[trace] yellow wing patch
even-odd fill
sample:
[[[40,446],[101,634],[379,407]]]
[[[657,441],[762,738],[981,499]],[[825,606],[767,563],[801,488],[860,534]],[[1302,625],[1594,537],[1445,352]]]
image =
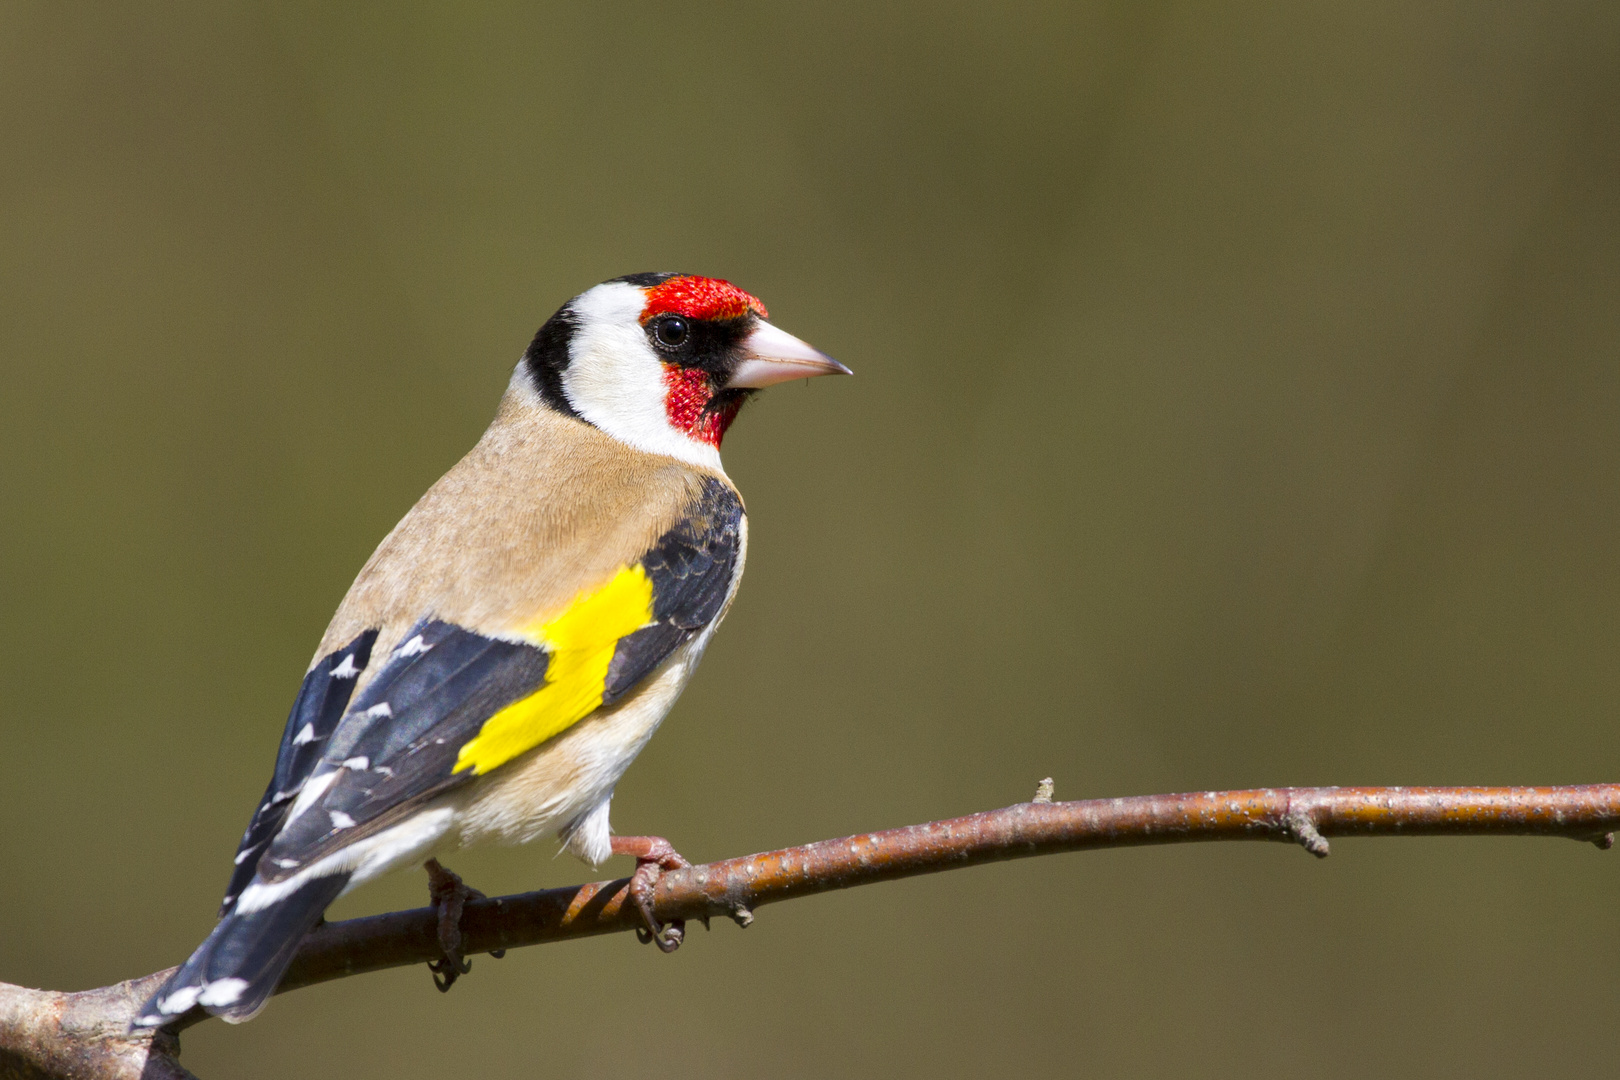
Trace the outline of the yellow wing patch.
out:
[[[608,673],[619,639],[653,622],[653,584],[640,563],[619,571],[605,586],[577,597],[561,615],[528,628],[550,654],[543,687],[531,695],[504,708],[486,720],[475,737],[460,748],[453,773],[472,769],[475,775],[485,774],[580,721],[602,703]]]

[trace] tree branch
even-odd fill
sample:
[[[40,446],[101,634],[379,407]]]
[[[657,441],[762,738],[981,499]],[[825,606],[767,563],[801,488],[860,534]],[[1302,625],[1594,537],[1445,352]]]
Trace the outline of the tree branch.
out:
[[[663,873],[654,896],[654,912],[662,922],[729,916],[746,926],[761,905],[826,891],[1015,858],[1098,848],[1222,840],[1264,840],[1298,843],[1320,858],[1328,855],[1328,836],[1555,835],[1610,847],[1620,823],[1620,784],[1529,788],[1291,788],[1149,796],[1076,802],[1050,802],[1049,782],[1043,782],[1034,802],[965,817],[831,840]],[[64,1076],[179,1078],[189,1076],[172,1058],[178,1046],[167,1033],[156,1044],[124,1030],[142,1000],[167,972],[76,995],[0,986],[0,1079]],[[472,954],[637,928],[622,879],[467,902],[462,919],[463,951]],[[422,908],[322,925],[307,938],[277,993],[342,977],[438,959],[435,910]],[[196,1009],[171,1025],[173,1033],[208,1017]]]

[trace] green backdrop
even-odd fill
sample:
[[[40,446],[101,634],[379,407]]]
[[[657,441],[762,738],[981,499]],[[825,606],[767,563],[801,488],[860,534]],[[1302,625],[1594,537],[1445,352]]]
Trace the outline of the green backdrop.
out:
[[[749,576],[696,681],[619,789],[614,821],[707,859],[1020,802],[1049,774],[1062,798],[1278,784],[1620,781],[1620,9],[1612,4],[465,4],[7,3],[0,16],[0,979],[65,989],[96,985],[177,963],[206,932],[300,676],[334,604],[382,534],[477,437],[533,329],[566,298],[609,275],[666,268],[728,277],[764,298],[778,323],[850,364],[857,376],[771,390],[732,429],[725,458],[751,509]],[[622,937],[517,951],[438,996],[420,968],[347,980],[281,998],[249,1026],[206,1025],[186,1034],[184,1063],[204,1077],[597,1076],[651,1068],[666,1076],[1612,1076],[1620,1043],[1620,855],[1549,840],[1340,840],[1325,864],[1281,844],[1103,852],[976,869],[769,907],[749,930],[719,924],[668,958]],[[491,893],[586,880],[549,842],[450,861]],[[426,886],[408,872],[344,900],[336,915],[422,904]]]

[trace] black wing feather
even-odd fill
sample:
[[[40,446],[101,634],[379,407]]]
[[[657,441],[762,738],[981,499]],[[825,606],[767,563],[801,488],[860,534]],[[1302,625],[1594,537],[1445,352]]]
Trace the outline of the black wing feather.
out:
[[[696,505],[641,561],[654,586],[654,623],[620,640],[611,661],[604,694],[604,704],[610,704],[628,692],[678,648],[710,624],[721,613],[732,586],[741,543],[743,505],[733,488],[711,478]]]
[[[264,880],[284,880],[315,859],[386,827],[435,795],[471,777],[452,772],[461,745],[473,737],[491,715],[543,687],[549,654],[531,645],[494,639],[436,620],[419,624],[354,704],[324,756],[323,772],[348,764],[347,772],[325,793],[319,803],[288,824],[270,847]]]
[[[222,916],[251,881],[262,853],[281,827],[290,805],[319,764],[329,739],[344,715],[360,672],[367,667],[378,632],[369,629],[343,648],[321,659],[305,676],[288,720],[280,746],[273,776],[240,842],[233,871],[221,908]]]

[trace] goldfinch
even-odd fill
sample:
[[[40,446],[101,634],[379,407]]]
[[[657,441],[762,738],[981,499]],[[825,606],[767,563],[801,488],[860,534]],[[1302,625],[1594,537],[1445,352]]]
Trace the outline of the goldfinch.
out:
[[[418,501],[366,562],[325,632],[287,721],[271,781],[240,843],[216,928],[141,1010],[135,1026],[157,1027],[198,1006],[231,1022],[248,1020],[266,1004],[304,937],[336,898],[396,867],[427,863],[440,851],[480,842],[523,843],[555,831],[567,850],[596,865],[615,852],[638,856],[638,902],[652,932],[669,948],[646,903],[648,869],[684,864],[664,840],[611,835],[608,810],[617,782],[675,702],[734,597],[747,555],[747,522],[742,499],[721,466],[720,441],[746,399],[762,386],[849,369],[769,323],[762,302],[725,280],[654,272],[614,279],[573,298],[541,327],[515,369],[492,424],[475,447]]]

